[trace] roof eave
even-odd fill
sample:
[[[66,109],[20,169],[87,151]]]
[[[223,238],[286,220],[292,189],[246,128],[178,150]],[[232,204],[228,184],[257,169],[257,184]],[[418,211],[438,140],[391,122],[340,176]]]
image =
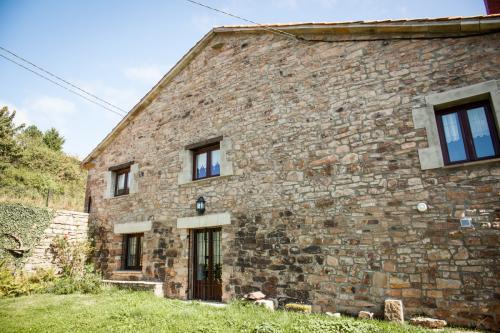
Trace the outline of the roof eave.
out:
[[[450,37],[470,34],[500,31],[500,15],[491,15],[477,17],[459,18],[385,21],[360,23],[362,22],[332,23],[308,23],[277,25],[243,26],[226,26],[213,28],[186,53],[163,77],[128,113],[113,129],[91,152],[82,162],[83,168],[92,168],[92,161],[133,118],[138,112],[146,107],[157,97],[161,88],[173,79],[205,47],[216,34],[233,33],[262,33],[267,31],[266,26],[292,33],[303,35],[311,33],[319,34],[323,33],[343,35],[359,35],[381,37],[390,39],[392,35],[405,35],[409,37],[420,34],[425,37],[449,35]]]

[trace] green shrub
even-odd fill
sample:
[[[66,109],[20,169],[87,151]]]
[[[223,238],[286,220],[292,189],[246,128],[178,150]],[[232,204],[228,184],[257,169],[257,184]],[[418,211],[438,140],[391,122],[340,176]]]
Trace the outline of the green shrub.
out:
[[[38,270],[33,273],[25,273],[8,266],[4,260],[0,264],[0,297],[9,297],[34,294],[37,293],[43,293],[53,284],[56,279],[54,271],[50,269],[48,270]]]
[[[260,324],[259,324],[253,329],[253,333],[279,333],[282,331],[269,323],[265,322]]]
[[[55,263],[61,270],[63,276],[75,278],[77,279],[83,277],[86,271],[86,263],[93,250],[91,243],[87,241],[76,241],[70,242],[66,236],[59,236],[54,238],[51,244],[51,248]]]
[[[93,251],[93,247],[89,241],[77,241],[71,242],[65,237],[56,237],[51,244],[51,248],[56,265],[60,268],[61,276],[47,291],[56,294],[68,294],[77,292],[84,293],[99,293],[102,289],[101,276],[96,273],[92,264],[88,264],[87,261]]]
[[[88,265],[83,275],[78,277],[64,276],[57,278],[54,282],[46,291],[50,293],[59,294],[69,294],[78,292],[86,294],[89,293],[95,294],[102,291],[102,284],[100,275],[94,272],[92,265]]]
[[[9,297],[39,293],[69,294],[74,293],[99,293],[103,289],[100,275],[95,271],[92,264],[86,264],[87,259],[92,251],[92,247],[88,241],[73,242],[69,242],[66,237],[58,237],[53,240],[51,247],[54,257],[54,261],[59,268],[59,274],[57,277],[53,270],[44,271],[40,270],[34,273],[28,274],[13,265],[7,265],[6,261],[0,262],[0,297]]]

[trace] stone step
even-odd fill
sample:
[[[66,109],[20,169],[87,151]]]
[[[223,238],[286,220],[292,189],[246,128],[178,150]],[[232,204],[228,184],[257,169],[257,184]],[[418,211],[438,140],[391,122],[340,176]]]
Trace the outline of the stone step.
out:
[[[120,288],[124,288],[128,289],[144,291],[153,291],[154,295],[160,297],[164,297],[163,284],[162,282],[148,281],[136,281],[114,280],[102,280],[102,282],[108,284],[112,284]]]

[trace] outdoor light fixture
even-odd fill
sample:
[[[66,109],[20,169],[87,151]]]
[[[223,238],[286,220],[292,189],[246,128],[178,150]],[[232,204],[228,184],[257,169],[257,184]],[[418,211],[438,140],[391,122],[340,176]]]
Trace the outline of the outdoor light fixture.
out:
[[[428,207],[427,203],[421,202],[417,204],[417,210],[422,213],[426,211],[427,211]]]
[[[201,196],[197,199],[196,204],[196,210],[198,214],[199,215],[203,215],[205,211],[205,199]]]

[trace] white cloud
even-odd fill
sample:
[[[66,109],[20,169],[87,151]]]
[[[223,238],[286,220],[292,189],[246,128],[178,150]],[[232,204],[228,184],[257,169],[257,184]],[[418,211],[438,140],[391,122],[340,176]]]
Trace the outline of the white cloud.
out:
[[[51,118],[57,116],[63,116],[71,114],[76,112],[76,108],[73,102],[63,99],[55,97],[43,96],[38,98],[31,100],[27,103],[27,109],[31,110],[34,112],[42,113],[46,115]]]
[[[11,113],[14,109],[16,112],[16,114],[14,118],[14,123],[18,126],[22,124],[26,124],[27,125],[31,124],[31,121],[29,119],[28,114],[26,110],[6,101],[2,100],[0,100],[0,108],[7,106]]]
[[[129,67],[124,70],[124,75],[128,78],[133,80],[137,80],[142,82],[150,84],[154,84],[160,80],[162,76],[166,73],[169,67],[165,66],[153,65],[146,65],[142,66]]]
[[[52,127],[56,128],[66,139],[71,132],[71,122],[73,117],[76,116],[77,108],[73,102],[62,98],[47,96],[42,96],[26,100],[23,104],[23,108],[30,115],[30,119],[32,118],[34,123],[42,130]]]
[[[135,88],[115,88],[100,81],[87,81],[85,82],[81,81],[77,84],[87,91],[111,103],[127,112],[136,104],[143,95],[143,93]],[[120,119],[114,114],[99,107],[84,101],[81,101],[93,109],[103,114],[110,120],[114,122]],[[106,106],[112,109],[115,109],[98,100],[97,102]]]

